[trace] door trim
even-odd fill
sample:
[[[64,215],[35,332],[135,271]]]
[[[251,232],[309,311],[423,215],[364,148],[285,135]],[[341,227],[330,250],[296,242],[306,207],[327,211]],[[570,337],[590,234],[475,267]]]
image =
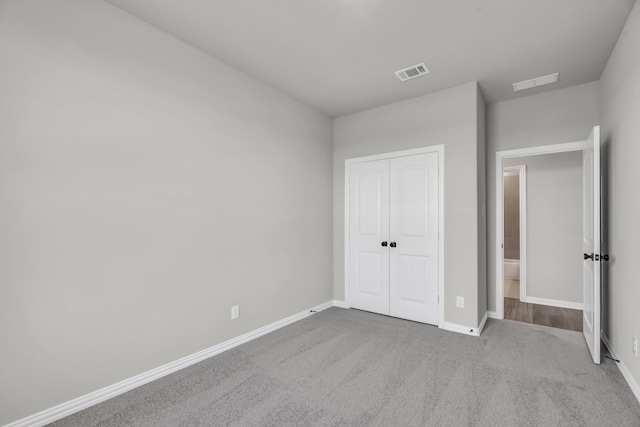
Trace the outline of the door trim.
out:
[[[350,276],[349,265],[349,232],[350,228],[349,219],[349,209],[350,167],[353,164],[393,158],[432,153],[438,153],[438,165],[439,197],[438,228],[439,232],[438,253],[439,258],[438,273],[438,327],[442,328],[444,325],[444,144],[425,147],[346,159],[345,162],[345,185],[344,192],[345,196],[344,201],[345,210],[344,247],[345,252],[344,265],[344,281],[345,303],[346,307],[351,307],[349,299],[349,280]]]
[[[582,151],[590,146],[588,140],[532,147],[519,149],[505,150],[496,152],[496,167],[495,171],[496,183],[496,210],[495,215],[496,219],[495,226],[495,256],[496,260],[495,269],[495,287],[496,305],[495,314],[491,313],[493,318],[504,319],[504,262],[503,243],[504,237],[503,222],[504,196],[503,181],[504,169],[503,160],[508,158],[559,153],[573,151]]]

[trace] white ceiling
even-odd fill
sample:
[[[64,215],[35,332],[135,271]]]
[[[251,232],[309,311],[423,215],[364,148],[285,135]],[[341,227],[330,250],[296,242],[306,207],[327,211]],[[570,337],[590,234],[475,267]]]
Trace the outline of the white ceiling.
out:
[[[105,0],[110,3],[327,114],[336,117],[475,81],[479,82],[487,102],[499,101],[597,80],[601,73],[635,0],[179,0]],[[555,84],[514,94],[511,83],[560,71],[560,81]],[[403,82],[398,80],[393,71],[425,61],[432,74]]]

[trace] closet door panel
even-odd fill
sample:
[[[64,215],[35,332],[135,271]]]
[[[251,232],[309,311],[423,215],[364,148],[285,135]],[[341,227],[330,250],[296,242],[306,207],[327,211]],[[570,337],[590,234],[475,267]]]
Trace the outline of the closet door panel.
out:
[[[438,153],[431,153],[422,155],[395,158],[390,160],[390,241],[395,243],[395,247],[390,247],[390,315],[431,324],[438,324],[438,200]]]
[[[350,165],[349,198],[349,303],[351,307],[388,315],[389,311],[389,253],[388,246],[382,246],[382,242],[388,241],[389,231],[389,160],[381,160]]]

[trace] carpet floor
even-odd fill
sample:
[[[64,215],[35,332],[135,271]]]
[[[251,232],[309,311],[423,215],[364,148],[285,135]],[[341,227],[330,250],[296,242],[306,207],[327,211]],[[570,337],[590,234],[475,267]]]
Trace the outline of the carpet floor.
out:
[[[601,365],[592,364],[582,333],[505,320],[489,320],[480,338],[440,330],[435,327],[355,310],[331,308],[185,369],[53,423],[57,426],[403,426],[640,426],[640,405],[612,360],[605,359]]]

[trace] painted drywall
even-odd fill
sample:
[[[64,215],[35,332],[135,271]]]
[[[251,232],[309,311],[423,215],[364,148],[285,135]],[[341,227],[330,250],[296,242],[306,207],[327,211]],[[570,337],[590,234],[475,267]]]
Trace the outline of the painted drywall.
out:
[[[331,261],[332,221],[332,120],[104,2],[75,0],[1,1],[0,7],[0,229],[0,425],[50,407],[185,356],[332,299]],[[230,321],[230,306],[240,304],[240,319]]]
[[[640,257],[640,228],[637,223],[640,216],[640,198],[637,193],[640,182],[640,169],[637,164],[640,156],[640,69],[640,5],[636,2],[601,77],[601,117],[603,148],[603,200],[605,208],[603,214],[604,252],[610,253],[610,261],[604,264],[603,329],[624,364],[635,380],[636,384],[640,384],[640,358],[632,354],[631,347],[631,336],[640,337],[640,311],[637,306],[640,301],[640,286],[636,266]]]
[[[487,235],[488,247],[487,258],[488,280],[488,310],[495,311],[496,305],[495,249],[496,245],[495,188],[495,159],[497,151],[539,146],[585,140],[593,127],[599,123],[599,81],[507,101],[487,105],[487,219],[488,231]]]
[[[445,321],[472,327],[477,327],[478,284],[477,151],[477,84],[473,82],[444,91],[334,119],[334,298],[341,301],[345,298],[344,242],[344,193],[345,159],[434,145],[444,144],[445,171],[444,176],[444,219],[445,257],[444,261],[445,301]],[[457,295],[465,297],[465,309],[456,308],[455,301]],[[464,268],[460,268],[460,263],[464,263]]]
[[[520,181],[518,175],[506,175],[504,179],[503,187],[504,191],[503,201],[504,209],[503,217],[504,227],[503,237],[504,243],[504,258],[512,260],[520,260]]]
[[[487,271],[486,267],[487,255],[486,200],[486,107],[482,92],[478,86],[477,90],[476,107],[477,155],[477,194],[478,248],[478,309],[477,313],[478,317],[478,324],[480,324],[487,311]]]
[[[569,152],[504,159],[504,166],[526,165],[526,276],[526,296],[581,304],[583,300],[582,277],[583,273],[582,242],[582,151]]]

